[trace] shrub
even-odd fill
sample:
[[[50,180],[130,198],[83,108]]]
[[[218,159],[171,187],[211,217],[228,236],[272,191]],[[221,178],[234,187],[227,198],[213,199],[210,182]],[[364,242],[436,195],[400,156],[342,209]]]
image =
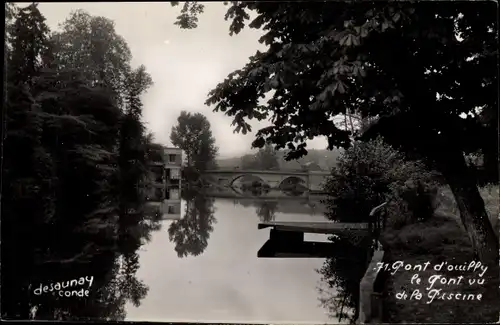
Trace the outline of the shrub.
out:
[[[366,222],[371,209],[385,201],[390,201],[387,206],[389,221],[392,225],[399,227],[411,221],[421,220],[432,216],[435,206],[435,198],[437,191],[436,174],[427,170],[422,162],[406,160],[403,154],[384,143],[381,138],[367,142],[357,143],[346,151],[339,157],[337,167],[332,168],[332,173],[325,183],[324,189],[328,194],[329,198],[325,202],[328,208],[327,218],[342,222]]]

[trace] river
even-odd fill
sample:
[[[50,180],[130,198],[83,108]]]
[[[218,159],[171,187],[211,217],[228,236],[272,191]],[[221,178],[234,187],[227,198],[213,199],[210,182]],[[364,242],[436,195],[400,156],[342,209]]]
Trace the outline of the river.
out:
[[[97,210],[101,215],[78,226],[61,220],[56,226],[66,231],[39,232],[38,241],[25,236],[30,251],[21,256],[7,255],[11,266],[17,260],[19,267],[1,270],[10,280],[2,282],[2,295],[10,298],[3,301],[2,310],[4,318],[18,319],[84,321],[113,320],[170,322],[181,321],[197,322],[270,323],[312,323],[317,324],[346,322],[355,320],[359,296],[359,283],[365,271],[369,250],[365,244],[366,235],[347,234],[335,237],[305,235],[305,240],[331,242],[325,258],[258,258],[257,253],[269,238],[269,229],[257,229],[260,221],[325,221],[325,208],[316,198],[291,196],[269,192],[259,198],[231,197],[226,193],[215,198],[213,194],[190,193],[183,191],[180,217],[175,220],[163,220],[141,208],[124,211],[117,217],[115,208]]]
[[[279,323],[339,323],[339,319],[320,302],[321,294],[319,288],[326,287],[326,294],[331,301],[337,290],[328,286],[319,271],[325,264],[326,258],[257,258],[257,251],[269,238],[269,229],[258,230],[257,225],[262,220],[289,221],[325,221],[324,207],[318,200],[290,199],[261,200],[220,198],[201,198],[193,204],[182,201],[182,220],[166,220],[161,222],[161,228],[152,234],[149,242],[140,249],[137,276],[150,290],[138,307],[126,303],[126,321],[155,321],[226,322],[241,323],[256,322]],[[327,241],[327,236],[307,234],[304,240]]]

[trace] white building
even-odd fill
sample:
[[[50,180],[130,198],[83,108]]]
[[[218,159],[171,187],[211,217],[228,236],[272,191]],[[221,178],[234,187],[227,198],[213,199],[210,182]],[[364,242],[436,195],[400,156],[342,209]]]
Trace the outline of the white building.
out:
[[[182,150],[178,148],[174,148],[164,147],[162,155],[163,157],[163,162],[155,162],[151,164],[151,185],[148,193],[149,201],[158,207],[159,211],[163,215],[163,219],[181,219],[181,178],[182,156]]]

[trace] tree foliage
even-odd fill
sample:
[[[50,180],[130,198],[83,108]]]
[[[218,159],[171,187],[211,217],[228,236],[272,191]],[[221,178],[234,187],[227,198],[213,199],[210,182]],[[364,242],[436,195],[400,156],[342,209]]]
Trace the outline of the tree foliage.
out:
[[[246,155],[241,158],[241,167],[244,169],[265,170],[278,169],[280,167],[276,151],[271,145],[267,145],[262,148],[260,148],[258,152],[254,155]]]
[[[37,4],[33,3],[25,7],[8,6],[6,60],[7,75],[5,87],[6,137],[3,146],[4,152],[2,190],[2,227],[5,234],[2,239],[2,295],[10,297],[2,306],[2,319],[31,319],[85,320],[96,319],[123,320],[126,300],[138,305],[148,288],[134,277],[138,267],[137,249],[147,240],[151,231],[158,230],[158,220],[145,224],[143,187],[150,151],[154,145],[140,120],[142,108],[140,97],[152,83],[144,67],[130,68],[130,52],[125,42],[115,33],[111,21],[79,11],[72,13],[60,31],[51,35]],[[76,279],[83,275],[94,275],[94,284],[89,299],[76,300],[49,295],[34,296],[32,291],[37,284]]]
[[[328,208],[326,215],[329,219],[341,222],[367,222],[370,211],[376,206],[384,202],[388,202],[389,223],[397,227],[404,225],[404,221],[420,221],[432,216],[434,209],[434,201],[438,183],[435,180],[435,173],[428,172],[424,163],[417,161],[407,161],[403,155],[386,144],[380,138],[366,143],[360,143],[344,152],[339,159],[338,165],[332,169],[332,176],[327,179],[324,188],[329,197],[325,202]]]
[[[281,146],[298,147],[289,153],[291,158],[306,153],[304,144],[308,138],[323,135],[329,137],[329,146],[349,146],[348,132],[339,129],[332,121],[332,117],[348,112],[359,113],[364,116],[379,116],[408,111],[435,118],[421,121],[443,129],[442,119],[448,119],[459,128],[466,128],[470,121],[457,119],[461,113],[473,113],[476,107],[490,106],[496,103],[495,72],[489,68],[495,65],[496,19],[491,6],[464,2],[447,7],[435,2],[416,5],[412,3],[388,4],[328,2],[311,4],[299,3],[293,6],[278,3],[232,2],[225,19],[232,19],[230,33],[239,33],[249,18],[248,11],[254,11],[258,16],[247,25],[251,28],[268,30],[259,41],[269,47],[265,53],[257,52],[245,67],[232,73],[209,94],[208,104],[216,105],[215,109],[234,117],[234,122],[240,130],[249,129],[245,120],[270,118],[274,125],[259,131],[255,144],[262,147],[266,138]],[[273,89],[272,99],[265,105],[258,105],[257,100]],[[424,100],[433,105],[420,105]],[[436,91],[442,96],[436,99]],[[182,28],[192,28],[184,24]],[[461,105],[450,105],[456,102]],[[391,51],[387,50],[390,43]]]
[[[208,120],[203,114],[199,113],[192,114],[183,110],[177,120],[177,124],[172,128],[170,138],[173,145],[181,149],[185,152],[187,160],[187,166],[194,168],[197,172],[201,172],[205,170],[215,168],[215,159],[217,155],[218,149],[215,143],[215,139],[212,134],[211,126]]]
[[[488,220],[484,205],[462,154],[479,150],[489,135],[498,135],[498,123],[481,123],[478,112],[492,112],[498,106],[498,38],[496,4],[486,2],[395,2],[391,3],[349,2],[282,3],[232,1],[225,18],[231,20],[230,33],[239,33],[245,26],[266,31],[259,41],[268,46],[265,52],[257,51],[245,66],[229,75],[209,93],[207,104],[233,118],[236,130],[245,133],[251,129],[248,121],[252,119],[268,119],[274,124],[258,131],[253,145],[260,148],[266,143],[274,143],[277,148],[289,148],[288,160],[305,155],[307,140],[319,136],[327,136],[329,149],[350,146],[353,138],[351,132],[338,127],[333,118],[353,113],[363,118],[377,118],[360,139],[373,139],[382,134],[386,142],[403,150],[413,157],[421,157],[441,172],[451,187],[458,203],[463,223],[480,258],[487,263],[498,264],[498,241]],[[489,158],[498,155],[498,145],[489,140]],[[272,95],[266,104],[258,101],[267,95]],[[257,15],[248,23],[250,11]],[[182,28],[192,28],[194,24],[183,24]]]
[[[119,106],[123,99],[122,95],[125,90],[125,83],[129,80],[131,53],[126,41],[120,35],[116,34],[113,21],[104,17],[93,16],[82,10],[75,10],[60,26],[61,31],[53,33],[52,40],[55,51],[55,58],[58,69],[79,71],[84,79],[92,86],[99,84],[114,91],[114,98]]]

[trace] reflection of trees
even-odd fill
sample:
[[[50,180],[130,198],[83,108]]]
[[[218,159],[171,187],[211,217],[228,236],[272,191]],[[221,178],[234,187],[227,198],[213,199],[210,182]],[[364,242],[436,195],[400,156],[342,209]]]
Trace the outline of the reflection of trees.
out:
[[[242,200],[234,199],[233,203],[234,202],[246,208],[254,206],[257,206],[258,201],[256,200],[247,200],[249,199]]]
[[[175,250],[180,258],[188,255],[197,256],[203,253],[207,246],[210,234],[213,230],[213,225],[216,221],[214,214],[214,200],[194,192],[190,192],[182,195],[186,202],[186,208],[184,218],[172,222],[168,230],[170,241],[175,242]]]
[[[123,300],[127,300],[132,302],[134,306],[138,307],[140,305],[140,301],[145,297],[148,291],[148,287],[143,283],[136,278],[135,275],[138,270],[139,266],[139,257],[137,253],[129,254],[122,257],[122,265],[118,279],[119,279],[117,287],[119,288],[119,291],[123,297]]]
[[[9,248],[2,256],[2,275],[7,281],[2,281],[2,295],[10,298],[3,300],[2,316],[12,319],[30,319],[30,312],[35,306],[36,312],[33,318],[39,320],[94,320],[98,319],[117,320],[125,320],[125,303],[130,301],[137,306],[147,293],[148,288],[136,278],[139,262],[137,251],[141,244],[149,239],[151,232],[160,229],[159,220],[147,220],[137,203],[132,210],[129,203],[118,209],[96,202],[98,208],[94,208],[86,217],[82,217],[79,211],[75,210],[72,216],[86,220],[80,223],[59,221],[39,226],[26,221],[22,233],[36,233],[37,237],[22,236],[17,239],[10,237],[2,243]],[[47,293],[37,296],[32,292],[41,283],[46,284],[79,278],[83,276],[93,276],[94,280],[88,297],[61,297]]]
[[[278,201],[263,201],[259,202],[256,202],[256,212],[262,222],[264,222],[273,221],[275,218],[275,214],[278,207]]]
[[[367,266],[367,259],[371,242],[371,238],[366,236],[344,235],[341,237],[329,237],[334,245],[334,252],[335,256],[327,258],[321,269],[318,270],[322,277],[322,286],[319,290],[320,296],[319,300],[321,304],[328,312],[331,318],[339,318],[339,321],[348,320],[353,324],[358,317],[359,286]]]

